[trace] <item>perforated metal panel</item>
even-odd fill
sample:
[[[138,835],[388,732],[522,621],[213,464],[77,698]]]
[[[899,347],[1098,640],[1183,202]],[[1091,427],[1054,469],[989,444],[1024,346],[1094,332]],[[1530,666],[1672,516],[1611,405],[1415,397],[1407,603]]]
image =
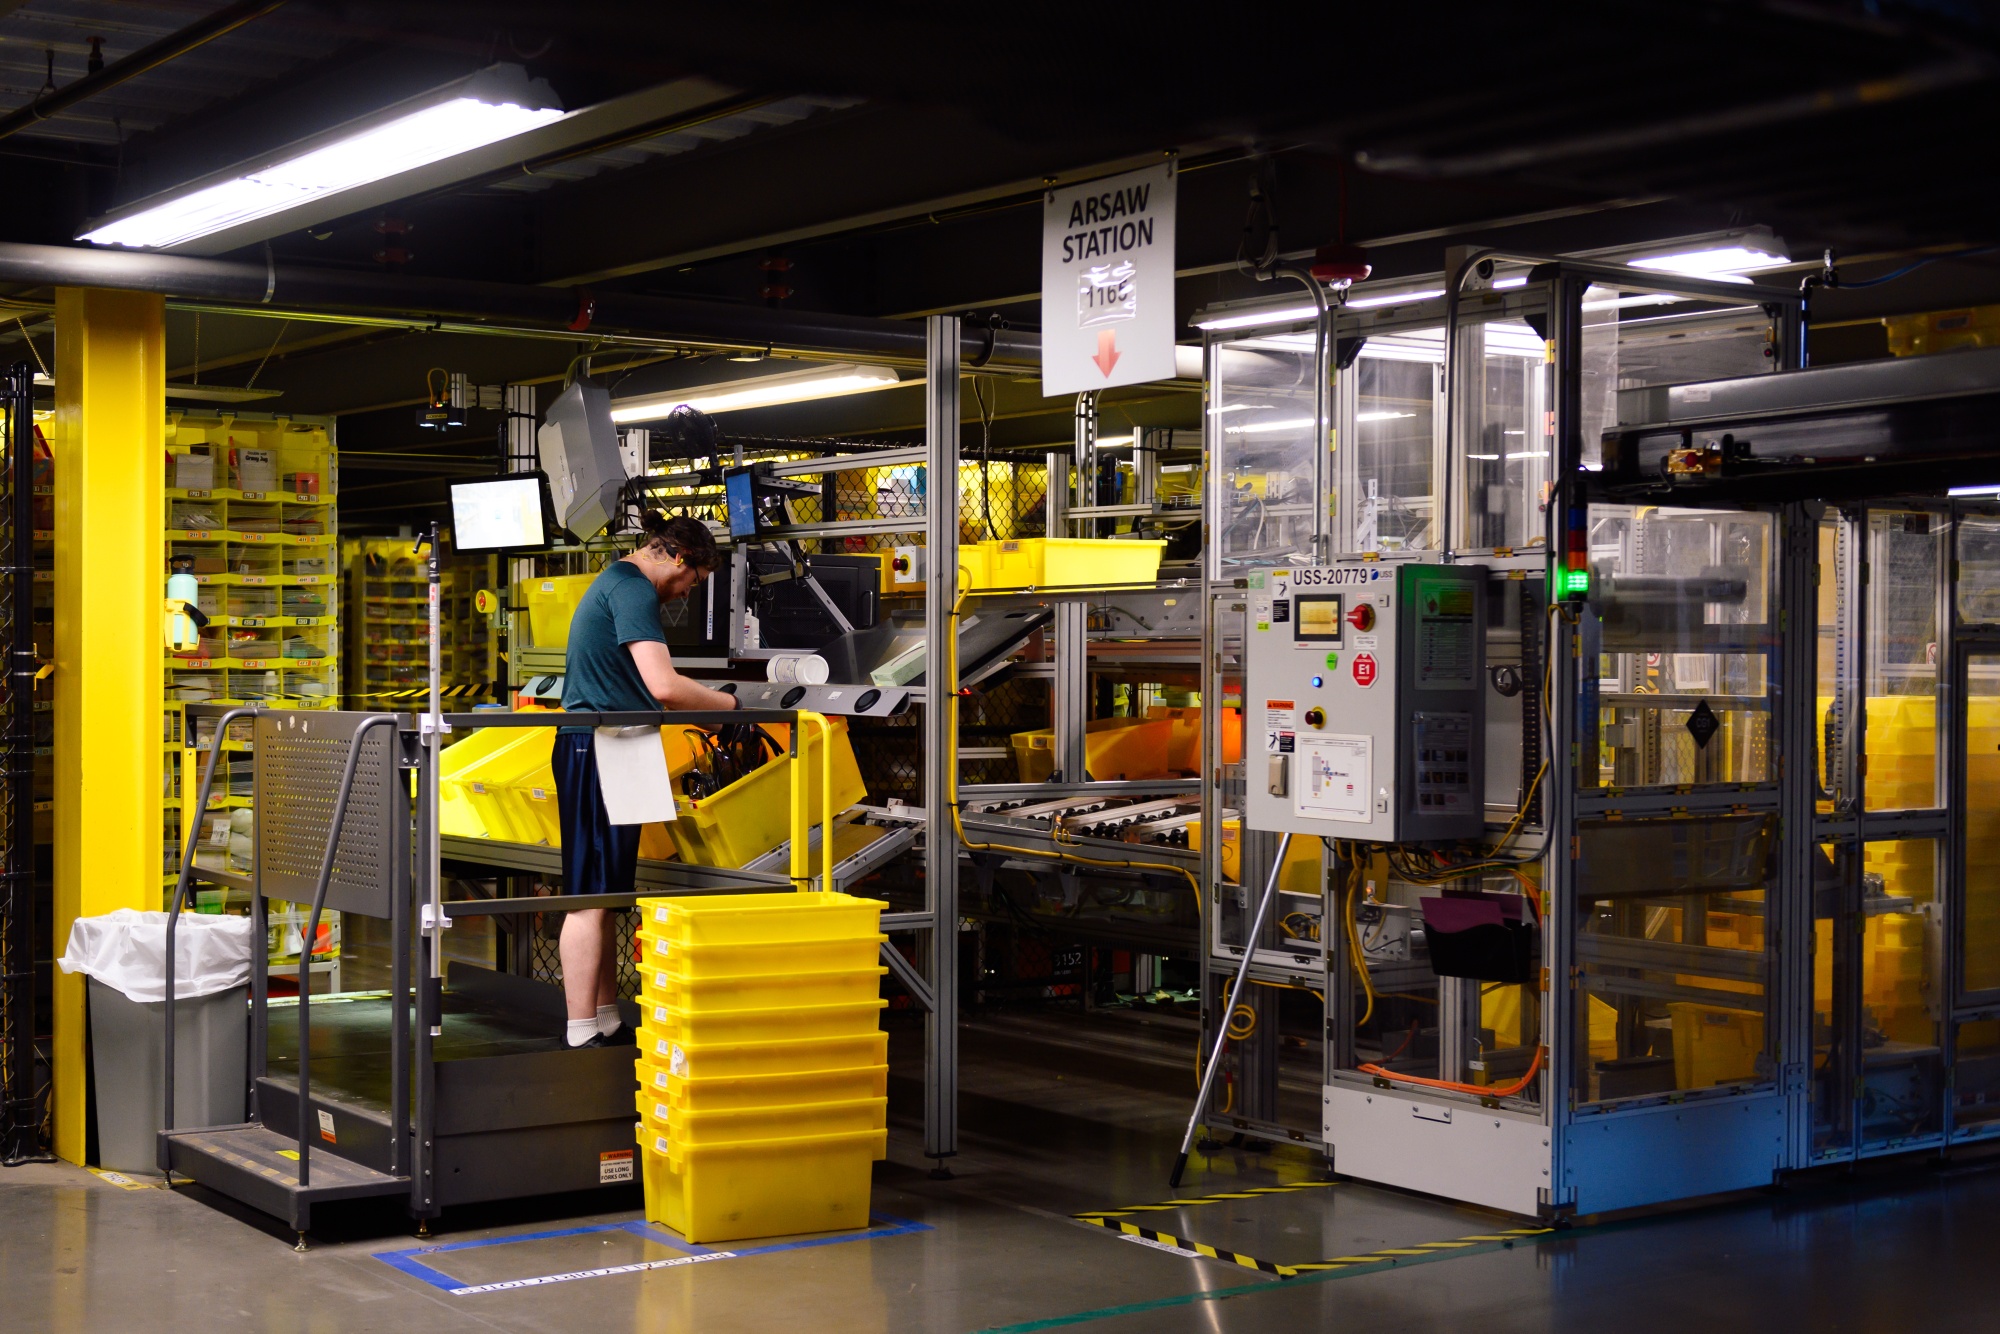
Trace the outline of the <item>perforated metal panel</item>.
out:
[[[309,904],[313,896],[348,752],[358,726],[371,714],[360,712],[289,711],[258,715],[255,729],[256,841],[262,893],[269,898]],[[384,726],[370,730],[362,744],[325,902],[327,908],[381,918],[390,917],[399,866],[408,858],[410,805],[398,773],[396,728]]]

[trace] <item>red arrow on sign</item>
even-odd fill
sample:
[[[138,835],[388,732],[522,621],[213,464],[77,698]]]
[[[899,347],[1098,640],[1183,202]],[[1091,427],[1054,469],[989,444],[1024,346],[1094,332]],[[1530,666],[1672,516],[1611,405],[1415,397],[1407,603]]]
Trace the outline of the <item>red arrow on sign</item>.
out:
[[[1098,351],[1092,359],[1099,367],[1103,375],[1109,376],[1121,354],[1117,350],[1115,344],[1115,330],[1106,329],[1098,333]]]

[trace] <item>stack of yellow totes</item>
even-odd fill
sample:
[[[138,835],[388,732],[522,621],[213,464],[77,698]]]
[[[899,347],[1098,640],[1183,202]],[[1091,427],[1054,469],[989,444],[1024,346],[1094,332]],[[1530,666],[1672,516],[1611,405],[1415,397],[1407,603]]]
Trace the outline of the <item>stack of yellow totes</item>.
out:
[[[638,1108],[647,1218],[702,1243],[863,1227],[868,1220],[871,1168],[886,1152],[887,1034],[881,1031],[880,901],[822,892],[640,899],[641,1007]]]

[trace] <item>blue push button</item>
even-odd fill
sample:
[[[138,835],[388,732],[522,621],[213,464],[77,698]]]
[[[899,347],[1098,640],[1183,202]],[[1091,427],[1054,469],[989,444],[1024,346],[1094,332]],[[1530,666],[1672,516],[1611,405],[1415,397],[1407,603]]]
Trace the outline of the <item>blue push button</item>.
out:
[[[1315,688],[1321,688],[1324,684],[1322,676],[1316,675],[1310,678],[1310,684]]]

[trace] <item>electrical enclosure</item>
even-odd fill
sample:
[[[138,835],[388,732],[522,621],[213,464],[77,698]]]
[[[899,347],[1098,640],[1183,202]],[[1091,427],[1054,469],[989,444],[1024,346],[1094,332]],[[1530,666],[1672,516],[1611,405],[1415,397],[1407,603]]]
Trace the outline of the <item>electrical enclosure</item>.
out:
[[[1358,561],[1251,573],[1245,638],[1246,822],[1251,829],[1388,843],[1477,837],[1484,826],[1484,660],[1486,571],[1478,566]]]

